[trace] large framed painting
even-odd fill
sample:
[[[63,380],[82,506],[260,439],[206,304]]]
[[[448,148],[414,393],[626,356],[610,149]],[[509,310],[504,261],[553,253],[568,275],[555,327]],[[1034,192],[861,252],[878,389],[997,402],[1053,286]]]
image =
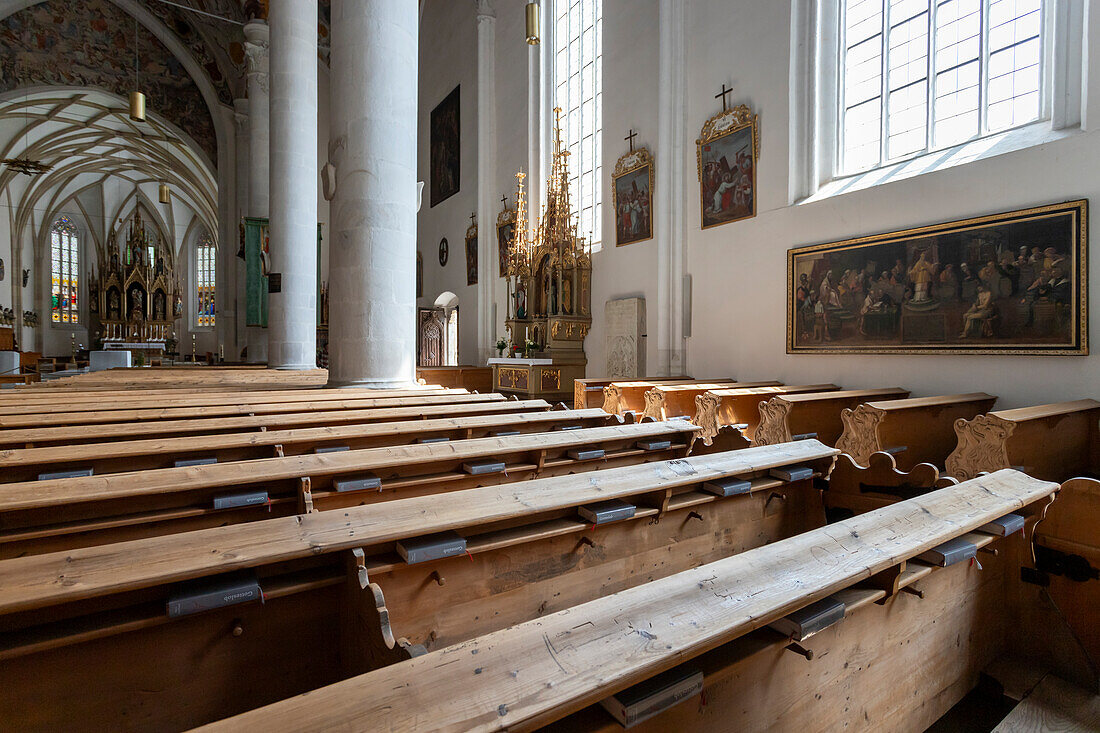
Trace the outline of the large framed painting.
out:
[[[473,223],[467,230],[465,238],[467,285],[475,285],[478,281],[478,233],[477,224]]]
[[[460,179],[460,86],[456,86],[452,92],[431,111],[430,119],[430,207],[434,207],[459,191]]]
[[[1080,200],[788,250],[788,286],[787,353],[1023,354],[1082,355],[1088,354],[1087,259],[1087,200]]]
[[[620,246],[650,239],[653,235],[652,206],[652,196],[654,177],[653,160],[648,148],[643,147],[625,154],[618,161],[612,179],[613,204],[615,215],[616,245]]]
[[[511,244],[515,236],[516,224],[516,209],[505,207],[498,215],[496,226],[497,232],[499,277],[507,277],[507,272],[509,255]]]
[[[756,165],[759,143],[757,118],[746,105],[726,110],[707,120],[697,141],[697,158],[700,193],[702,228],[705,229],[756,216]]]

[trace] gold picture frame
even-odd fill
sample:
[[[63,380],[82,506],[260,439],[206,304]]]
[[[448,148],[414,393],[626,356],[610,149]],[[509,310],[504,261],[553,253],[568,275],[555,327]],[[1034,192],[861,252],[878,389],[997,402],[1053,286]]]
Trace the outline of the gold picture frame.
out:
[[[1088,355],[1088,200],[1079,199],[788,250],[786,342],[788,354],[837,354]]]
[[[615,223],[616,247],[653,239],[653,213],[654,161],[649,149],[643,146],[629,152],[618,159],[612,178],[612,198]]]
[[[499,277],[507,277],[508,255],[511,244],[515,234],[517,209],[506,207],[498,214],[496,225],[498,252],[498,263]]]
[[[700,187],[701,225],[704,230],[756,216],[756,172],[759,155],[759,135],[758,116],[746,105],[740,105],[712,116],[704,124],[697,140],[697,171]]]
[[[466,267],[467,277],[467,286],[476,285],[478,281],[478,228],[476,222],[471,224],[466,233],[465,238]]]

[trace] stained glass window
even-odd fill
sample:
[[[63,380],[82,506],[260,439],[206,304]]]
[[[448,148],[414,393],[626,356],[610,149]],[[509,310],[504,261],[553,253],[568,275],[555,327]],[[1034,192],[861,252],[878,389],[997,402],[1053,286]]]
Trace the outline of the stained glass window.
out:
[[[73,222],[67,217],[60,217],[51,227],[51,319],[53,323],[79,324],[79,287],[80,257],[78,231]]]
[[[602,0],[555,0],[553,41],[555,54],[552,72],[554,79],[554,106],[562,109],[562,134],[568,151],[570,198],[573,206],[579,213],[578,234],[586,237],[591,233],[593,250],[598,250],[601,239],[602,193],[601,139],[602,135]]]
[[[204,234],[199,238],[196,249],[196,325],[200,327],[211,327],[215,325],[215,293],[216,271],[216,248],[209,234]]]

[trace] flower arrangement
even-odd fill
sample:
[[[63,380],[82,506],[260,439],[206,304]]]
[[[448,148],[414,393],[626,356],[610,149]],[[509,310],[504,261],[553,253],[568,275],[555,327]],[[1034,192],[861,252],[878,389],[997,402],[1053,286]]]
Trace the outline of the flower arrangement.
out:
[[[530,358],[530,356],[533,352],[537,351],[539,347],[538,343],[530,339],[526,339],[524,346],[524,352],[525,358]]]
[[[507,340],[503,337],[499,337],[495,345],[498,352],[498,356],[503,356],[503,351],[507,348],[508,344]]]

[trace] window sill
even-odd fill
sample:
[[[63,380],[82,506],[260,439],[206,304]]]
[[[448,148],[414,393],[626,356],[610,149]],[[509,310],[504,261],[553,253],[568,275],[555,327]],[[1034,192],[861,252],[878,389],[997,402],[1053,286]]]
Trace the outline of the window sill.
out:
[[[963,165],[1071,137],[1082,132],[1079,127],[1056,130],[1051,130],[1049,119],[1022,127],[999,133],[869,171],[842,178],[836,178],[823,185],[813,194],[798,201],[796,205],[807,204],[893,182],[905,180],[922,175]]]

